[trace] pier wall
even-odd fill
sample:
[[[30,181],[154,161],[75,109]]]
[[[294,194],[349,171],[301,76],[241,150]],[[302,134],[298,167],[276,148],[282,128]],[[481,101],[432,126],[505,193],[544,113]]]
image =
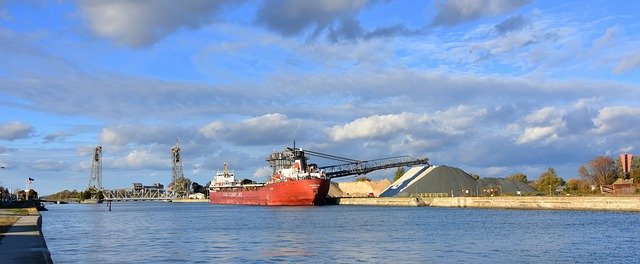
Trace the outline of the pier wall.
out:
[[[393,197],[361,198],[335,198],[335,204],[344,205],[361,205],[384,206],[422,206],[445,207],[474,208],[493,208],[516,209],[578,210],[605,211],[633,211],[640,212],[640,196],[632,196],[584,197],[544,196],[498,196],[496,197],[449,197],[417,198],[405,197],[401,198]]]
[[[573,210],[590,210],[613,211],[640,211],[640,196],[632,196],[620,197],[616,196],[602,197],[573,197],[551,196],[499,196],[497,197],[452,197],[432,198],[427,202],[430,206],[439,207],[461,207],[484,208],[534,209]]]
[[[423,200],[416,198],[407,198],[385,197],[372,197],[370,198],[334,198],[335,204],[342,205],[359,205],[382,206],[424,206]]]

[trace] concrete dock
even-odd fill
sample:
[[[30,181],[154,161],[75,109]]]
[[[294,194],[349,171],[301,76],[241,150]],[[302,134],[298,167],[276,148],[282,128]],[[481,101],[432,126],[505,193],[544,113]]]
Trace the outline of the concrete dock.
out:
[[[28,215],[21,215],[15,224],[5,233],[0,233],[0,236],[3,236],[0,241],[0,263],[53,263],[41,230],[41,215],[33,208]],[[4,210],[0,209],[0,216],[2,216]]]

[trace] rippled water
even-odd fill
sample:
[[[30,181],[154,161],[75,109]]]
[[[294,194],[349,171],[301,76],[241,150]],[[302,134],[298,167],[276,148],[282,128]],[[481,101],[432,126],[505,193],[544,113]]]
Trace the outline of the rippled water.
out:
[[[94,205],[78,204],[46,206],[50,210],[43,213],[43,232],[54,263],[267,263],[274,262],[297,263],[465,263],[638,263],[640,259],[640,213],[560,211],[533,211],[412,207],[321,206],[307,207],[220,206],[201,203],[132,202],[128,203],[113,203],[110,213],[105,204]]]

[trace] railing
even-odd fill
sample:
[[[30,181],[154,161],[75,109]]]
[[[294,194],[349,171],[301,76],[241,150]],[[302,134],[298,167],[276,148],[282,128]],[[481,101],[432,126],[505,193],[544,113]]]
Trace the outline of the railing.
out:
[[[447,193],[415,193],[410,195],[410,197],[428,198],[441,197],[449,197],[449,194]]]

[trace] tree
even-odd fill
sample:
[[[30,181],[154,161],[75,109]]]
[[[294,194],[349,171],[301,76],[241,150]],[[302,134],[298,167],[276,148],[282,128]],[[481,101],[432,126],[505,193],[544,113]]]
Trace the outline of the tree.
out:
[[[206,189],[205,187],[201,185],[196,182],[192,182],[191,186],[192,188],[192,192],[195,193],[206,193]]]
[[[355,180],[358,182],[370,181],[369,182],[372,180],[370,178],[363,176],[361,177],[359,177]]]
[[[86,200],[91,198],[91,191],[89,190],[85,190],[85,191],[81,193],[80,199],[82,200]]]
[[[599,186],[612,184],[616,179],[618,174],[617,169],[615,162],[611,157],[607,156],[599,156],[580,166],[578,172],[582,177],[590,183]]]
[[[586,180],[580,179],[570,179],[567,181],[566,188],[566,192],[572,194],[580,194],[589,193],[590,191],[590,185]]]
[[[398,167],[395,172],[395,173],[393,181],[394,182],[404,175],[405,174],[405,170],[404,167]]]
[[[185,177],[181,177],[183,178],[179,178],[174,182],[170,183],[167,189],[171,192],[175,193],[176,194],[180,197],[187,196],[190,190],[191,184],[191,180]]]
[[[521,182],[526,184],[529,182],[526,175],[518,172],[519,173],[515,173],[505,178],[508,180],[512,180]]]
[[[539,179],[536,183],[535,187],[539,192],[548,193],[546,192],[551,193],[551,191],[556,189],[559,186],[561,186],[565,184],[564,180],[562,178],[558,177],[555,171],[552,167],[549,167],[547,171],[540,175]]]

